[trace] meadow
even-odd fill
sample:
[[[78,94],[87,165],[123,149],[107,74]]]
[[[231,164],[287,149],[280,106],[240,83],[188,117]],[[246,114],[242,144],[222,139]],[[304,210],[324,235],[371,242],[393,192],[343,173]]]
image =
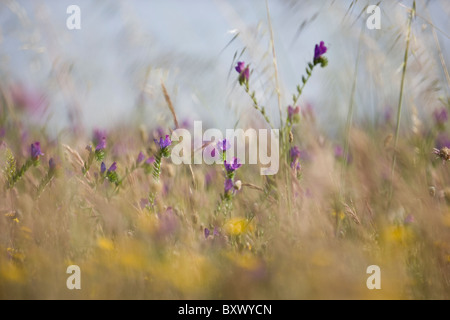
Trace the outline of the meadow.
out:
[[[214,165],[174,165],[170,153],[177,143],[172,134],[178,127],[193,131],[193,119],[186,118],[173,78],[153,76],[152,70],[136,104],[143,103],[151,86],[150,112],[137,107],[126,121],[90,128],[82,124],[75,101],[69,108],[70,122],[55,135],[49,131],[45,116],[47,90],[70,92],[75,88],[66,69],[55,70],[47,76],[61,85],[38,89],[10,82],[3,66],[0,90],[0,299],[450,299],[450,148],[448,113],[450,106],[447,56],[439,44],[439,36],[448,40],[448,35],[425,17],[426,1],[410,1],[397,9],[401,18],[392,23],[378,46],[365,26],[365,6],[352,0],[350,7],[338,12],[350,23],[356,21],[356,47],[350,47],[354,58],[346,70],[346,60],[333,59],[332,39],[319,39],[301,46],[309,58],[297,73],[297,85],[288,88],[281,86],[282,70],[278,68],[276,29],[271,26],[269,5],[262,19],[267,32],[258,40],[267,50],[257,58],[237,43],[244,34],[231,37],[230,44],[240,49],[229,55],[229,82],[240,109],[237,128],[279,129],[279,171],[273,175],[260,175],[260,166],[233,159]],[[343,119],[334,109],[309,102],[314,94],[326,96],[345,110]],[[72,265],[80,266],[81,289],[69,289],[67,268]],[[374,265],[380,268],[381,289],[369,289],[367,268]],[[209,147],[221,157],[230,146],[223,141],[201,141],[202,150]],[[376,105],[371,116],[358,112],[364,104]],[[149,124],[141,122],[143,117],[159,118],[157,123]],[[320,76],[331,79],[318,85],[313,79]],[[328,90],[330,84],[343,83],[340,90]],[[317,88],[305,98],[312,82]]]

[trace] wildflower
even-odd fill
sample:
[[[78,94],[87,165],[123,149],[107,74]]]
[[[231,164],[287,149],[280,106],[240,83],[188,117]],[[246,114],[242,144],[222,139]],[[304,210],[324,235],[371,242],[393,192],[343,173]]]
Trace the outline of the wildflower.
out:
[[[159,142],[155,139],[154,142],[158,144],[161,149],[164,149],[171,145],[172,142],[169,136],[170,135],[166,135],[164,140],[161,136]]]
[[[50,158],[49,161],[49,168],[48,175],[49,177],[54,175],[56,171],[57,167],[56,160],[55,162],[54,158]]]
[[[448,147],[444,147],[440,149],[434,148],[433,150],[433,154],[437,155],[438,157],[442,159],[445,164],[445,161],[449,161],[450,159],[450,150]]]
[[[106,137],[102,137],[100,141],[97,145],[95,151],[98,152],[104,150],[106,147]]]
[[[301,165],[299,160],[297,158],[296,160],[291,162],[291,169],[293,169],[297,171],[300,171],[301,169]]]
[[[53,170],[56,168],[56,163],[54,159],[55,158],[50,158],[49,161],[49,167],[52,171]]]
[[[224,140],[219,140],[218,145],[220,149],[220,150],[224,151],[228,150],[231,146],[231,145],[229,141],[226,140],[228,139],[222,139]]]
[[[242,234],[248,231],[251,231],[252,227],[247,219],[241,218],[236,218],[238,217],[230,219],[226,222],[224,226],[224,230],[230,235],[235,236]]]
[[[325,57],[322,56],[327,52],[327,47],[325,46],[323,41],[321,41],[320,44],[316,44],[314,54],[314,65],[316,65],[320,63],[322,67],[325,67],[327,63],[327,61]]]
[[[290,149],[290,153],[291,161],[293,162],[300,158],[301,153],[300,149],[296,146],[295,146]]]
[[[436,148],[440,150],[441,149],[445,147],[450,148],[450,140],[448,136],[444,133],[442,133],[438,135],[435,141]]]
[[[443,126],[448,119],[448,113],[445,107],[444,108],[438,109],[436,109],[433,113],[433,115],[436,125],[441,126]]]
[[[224,164],[227,172],[233,172],[242,166],[242,164],[240,164],[238,159],[235,156],[230,164],[225,159]]]
[[[106,171],[106,166],[104,162],[102,162],[101,165],[101,169],[100,170],[101,174],[104,174]]]
[[[249,67],[247,66],[246,68],[245,63],[246,62],[238,62],[236,68],[235,66],[235,70],[239,73],[239,81],[240,85],[245,84],[243,83],[248,83],[249,79]]]
[[[33,114],[39,114],[44,110],[47,103],[47,99],[45,98],[44,94],[35,89],[29,88],[21,84],[14,84],[10,89],[12,100],[15,106],[22,110],[29,112]]]
[[[344,156],[344,152],[343,148],[339,145],[337,145],[334,149],[334,154],[336,159],[342,159]]]
[[[141,152],[140,152],[136,160],[136,164],[139,165],[143,160],[144,162],[145,156],[142,152]]]
[[[44,155],[41,151],[40,144],[39,142],[34,142],[36,143],[31,144],[31,157],[33,161],[35,161],[39,160],[39,156]]]
[[[95,144],[99,144],[104,138],[105,140],[107,135],[105,130],[95,129],[94,128],[93,135],[93,143]]]
[[[413,215],[411,214],[410,214],[406,216],[404,220],[404,224],[408,225],[414,223],[415,221],[415,219]]]
[[[211,230],[210,230],[207,228],[204,229],[204,234],[206,240],[211,234]],[[219,235],[219,231],[218,231],[217,227],[214,227],[212,236],[217,236]]]
[[[288,106],[288,118],[289,122],[294,123],[292,122],[297,122],[299,117],[300,107],[298,106],[294,108],[292,106]]]
[[[233,184],[233,180],[231,179],[226,179],[225,182],[225,193],[227,193],[231,190],[232,190],[234,186]]]
[[[108,173],[113,172],[115,172],[117,168],[117,166],[116,162],[113,162],[113,163],[108,170]]]

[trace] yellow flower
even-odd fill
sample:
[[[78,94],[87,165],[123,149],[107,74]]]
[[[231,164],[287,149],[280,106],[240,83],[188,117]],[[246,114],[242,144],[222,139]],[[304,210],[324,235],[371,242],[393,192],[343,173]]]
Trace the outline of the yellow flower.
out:
[[[240,218],[232,218],[225,223],[224,228],[225,232],[230,235],[239,235],[246,232],[247,231],[251,231],[250,221],[248,219]]]
[[[338,212],[340,213],[336,213],[336,211],[333,211],[332,214],[333,217],[339,216],[338,217],[341,221],[345,219],[345,214],[341,211]]]
[[[444,215],[443,219],[443,223],[446,227],[450,227],[450,213],[446,213],[448,214]]]
[[[97,240],[97,244],[99,247],[100,248],[106,251],[112,251],[114,248],[114,243],[110,240],[106,238],[102,237]]]
[[[410,228],[402,226],[389,226],[384,232],[384,238],[389,242],[394,243],[398,243],[400,244],[410,242],[414,237],[413,231]]]

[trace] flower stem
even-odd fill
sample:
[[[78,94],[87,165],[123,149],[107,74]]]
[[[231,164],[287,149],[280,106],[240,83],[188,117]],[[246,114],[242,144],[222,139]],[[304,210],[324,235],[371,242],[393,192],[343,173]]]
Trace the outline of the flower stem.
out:
[[[411,30],[412,20],[415,14],[415,0],[414,2],[410,14],[408,21],[407,36],[406,43],[406,47],[404,57],[402,75],[401,81],[399,98],[397,116],[396,128],[395,132],[394,145],[394,153],[392,162],[391,173],[391,180],[388,199],[388,205],[389,207],[392,199],[393,191],[393,182],[395,171],[396,162],[397,156],[397,149],[399,132],[400,126],[401,116],[403,101],[403,94],[404,90],[405,78],[407,67],[409,50],[410,42]]]
[[[250,97],[252,99],[253,105],[254,108],[259,111],[266,121],[270,126],[272,129],[274,128],[270,120],[265,111],[265,109],[264,107],[260,107],[257,100],[255,95],[255,91],[250,92],[248,81],[246,81],[244,86],[245,90],[245,91]]]

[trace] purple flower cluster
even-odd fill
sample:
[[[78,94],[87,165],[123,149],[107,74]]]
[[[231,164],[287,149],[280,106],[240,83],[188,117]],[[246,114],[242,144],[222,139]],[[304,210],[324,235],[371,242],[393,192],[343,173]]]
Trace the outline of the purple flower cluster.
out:
[[[106,131],[104,130],[98,129],[94,129],[93,134],[93,142],[94,144],[98,144],[104,139],[106,139],[107,135]]]
[[[31,156],[32,160],[36,161],[40,159],[38,158],[43,155],[44,155],[41,150],[40,143],[41,142],[36,142],[32,144],[31,145]]]
[[[327,48],[324,43],[325,42],[321,41],[320,44],[316,44],[315,46],[314,55],[314,62],[315,64],[319,63],[322,58],[323,55],[327,52]]]
[[[207,228],[204,229],[204,234],[206,240],[211,234],[211,230],[210,230]],[[212,232],[212,236],[217,236],[219,235],[219,231],[218,231],[217,227],[214,227],[213,231]]]
[[[231,144],[226,140],[228,139],[222,139],[224,140],[219,140],[218,145],[220,150],[224,151],[228,150],[231,146]]]
[[[162,138],[164,137],[160,137],[159,143],[157,139],[154,139],[155,143],[158,144],[161,149],[164,149],[168,147],[172,144],[172,142],[168,134],[167,136],[166,134],[165,139]]]
[[[105,149],[107,144],[106,141],[106,137],[102,137],[96,147],[95,151],[97,152],[101,151]]]
[[[226,179],[225,182],[224,186],[225,192],[226,193],[233,189],[234,185],[234,184],[232,179]]]
[[[233,172],[242,166],[242,165],[236,157],[235,156],[231,162],[227,162],[225,159],[224,163],[226,171],[229,173]]]
[[[300,160],[301,153],[300,149],[296,146],[295,146],[290,149],[291,167],[291,168],[296,170],[298,171],[301,169]]]
[[[114,162],[113,163],[109,168],[107,171],[107,173],[114,172],[117,170],[117,164],[118,163]],[[106,166],[104,162],[101,163],[101,167],[100,171],[102,175],[103,174],[106,172]]]
[[[245,66],[245,62],[241,62],[238,62],[236,68],[235,66],[235,70],[239,73],[239,82],[242,86],[243,83],[248,83],[249,79],[250,72],[248,66]]]

